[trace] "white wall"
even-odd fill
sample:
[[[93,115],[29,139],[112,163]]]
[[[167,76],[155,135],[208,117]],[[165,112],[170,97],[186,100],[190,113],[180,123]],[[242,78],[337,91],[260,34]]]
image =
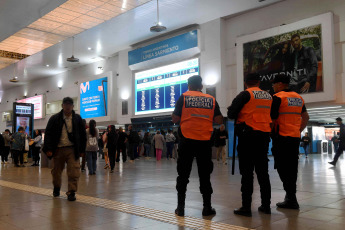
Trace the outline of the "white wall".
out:
[[[41,79],[22,86],[14,87],[4,92],[0,106],[0,112],[8,111],[13,109],[13,104],[16,100],[14,99],[22,99],[25,92],[29,98],[37,93],[37,95],[43,94],[45,97],[44,103],[54,102],[62,99],[67,96],[75,98],[78,98],[79,94],[79,84],[82,82],[94,79],[96,74],[100,74],[99,77],[103,76],[102,73],[108,72],[112,73],[113,83],[108,85],[109,96],[117,95],[117,91],[116,80],[114,80],[118,71],[118,57],[116,56],[102,61],[80,67],[54,76]],[[109,120],[115,123],[117,108],[117,100],[108,100]],[[35,128],[41,129],[45,128],[50,117],[49,115],[42,119],[36,120],[34,121]],[[0,131],[6,129],[6,122],[0,122]],[[61,91],[57,85],[59,81],[64,82]],[[101,71],[96,67],[103,66],[103,71]],[[77,105],[77,111],[79,114],[79,105]],[[100,119],[95,118],[96,122]],[[74,104],[79,103],[77,100]]]
[[[237,37],[255,33],[263,30],[298,21],[307,18],[328,12],[333,12],[334,16],[334,24],[335,64],[336,68],[334,77],[336,82],[336,102],[345,102],[345,95],[341,92],[345,92],[344,83],[345,61],[344,63],[345,47],[345,1],[343,0],[320,1],[312,0],[288,0],[260,9],[243,14],[226,20],[225,23],[225,38],[226,40],[224,49],[226,53],[225,61],[226,69],[226,73],[224,77],[229,84],[225,85],[227,104],[229,105],[236,94],[237,86],[237,75],[236,71],[237,67],[236,62],[236,49],[235,45]]]

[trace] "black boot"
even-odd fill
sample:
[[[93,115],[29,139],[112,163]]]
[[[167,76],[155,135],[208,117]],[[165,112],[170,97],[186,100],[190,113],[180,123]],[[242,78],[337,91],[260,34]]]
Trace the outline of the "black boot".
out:
[[[268,206],[266,205],[261,205],[258,209],[258,211],[266,214],[271,214],[271,209],[269,205]]]
[[[239,209],[235,209],[234,212],[234,214],[240,215],[244,216],[251,217],[252,215],[251,209],[246,207],[240,207]]]
[[[56,187],[54,187],[53,194],[54,197],[56,197],[60,196],[60,188]]]
[[[74,191],[70,191],[69,193],[68,191],[67,197],[68,201],[75,201],[76,199],[75,192]]]
[[[203,208],[202,215],[205,216],[215,215],[216,213],[215,209],[213,207],[212,209],[211,200],[211,195],[203,195],[203,206],[204,206]]]
[[[275,205],[278,205],[276,206],[280,208],[291,209],[299,209],[299,205],[297,201],[296,194],[293,193],[289,194],[287,193],[283,202],[279,202]]]
[[[185,199],[186,195],[184,194],[178,194],[178,205],[175,211],[175,214],[179,216],[184,216],[185,203]]]

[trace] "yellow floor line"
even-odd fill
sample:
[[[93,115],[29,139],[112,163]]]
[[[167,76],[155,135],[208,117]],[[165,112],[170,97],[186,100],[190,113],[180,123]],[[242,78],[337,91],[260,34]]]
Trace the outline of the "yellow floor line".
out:
[[[143,217],[154,220],[171,224],[199,230],[203,229],[228,230],[247,230],[248,228],[232,225],[224,223],[207,220],[199,218],[186,216],[182,217],[177,216],[173,213],[168,212],[134,205],[116,201],[111,200],[92,197],[78,194],[77,198],[77,202],[91,205],[108,209],[122,212]],[[37,187],[20,184],[7,181],[0,180],[0,186],[9,188],[33,193],[52,197],[52,189],[48,189]],[[62,195],[64,193],[61,191]],[[58,197],[61,199],[62,197]]]

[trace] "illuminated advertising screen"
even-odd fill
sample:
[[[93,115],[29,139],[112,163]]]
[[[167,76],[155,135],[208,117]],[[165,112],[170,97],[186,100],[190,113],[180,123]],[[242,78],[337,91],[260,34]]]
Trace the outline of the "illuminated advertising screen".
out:
[[[25,117],[17,116],[16,119],[16,132],[17,132],[19,127],[23,127],[25,129],[25,133],[29,135],[30,135],[30,117]]]
[[[43,117],[43,95],[38,95],[33,97],[27,98],[17,101],[19,103],[29,103],[34,104],[34,119],[42,119]],[[30,113],[31,115],[31,110]]]
[[[190,76],[199,75],[199,61],[196,57],[196,59],[189,60],[165,66],[145,71],[139,72],[135,74],[135,115],[149,114],[173,111],[176,103],[181,94],[188,90],[188,86],[187,81]]]
[[[16,109],[15,113],[21,115],[31,115],[31,106],[29,105],[16,105],[15,109],[16,107]]]
[[[80,84],[80,114],[82,118],[91,118],[107,116],[107,81],[108,83],[107,77],[102,78],[86,82]]]

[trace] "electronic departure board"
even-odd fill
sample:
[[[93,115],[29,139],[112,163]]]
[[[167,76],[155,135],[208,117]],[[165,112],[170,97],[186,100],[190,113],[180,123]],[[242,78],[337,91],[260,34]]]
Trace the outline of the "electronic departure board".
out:
[[[173,111],[176,103],[181,94],[188,90],[188,86],[187,81],[190,76],[199,75],[199,59],[193,59],[161,67],[145,71],[139,72],[135,74],[135,115],[158,113]]]

